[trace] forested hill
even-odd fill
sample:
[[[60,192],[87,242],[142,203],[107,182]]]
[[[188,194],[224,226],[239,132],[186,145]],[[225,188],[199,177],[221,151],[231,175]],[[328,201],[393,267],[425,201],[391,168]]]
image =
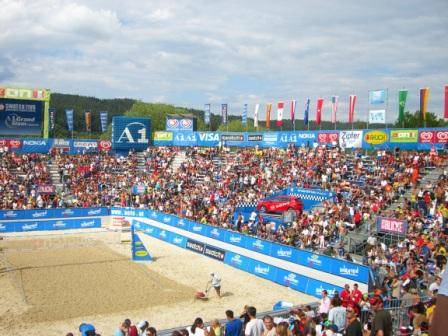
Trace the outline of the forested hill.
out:
[[[197,118],[198,130],[243,131],[254,131],[253,118],[248,118],[247,125],[242,125],[240,116],[229,115],[229,124],[223,126],[219,112],[215,109],[211,117],[211,125],[204,125],[204,112],[199,110],[191,109],[160,103],[146,103],[133,99],[122,98],[110,99],[101,99],[94,97],[83,96],[67,94],[53,93],[51,97],[50,107],[56,108],[56,118],[55,129],[51,137],[68,138],[72,136],[67,127],[65,109],[74,109],[74,138],[101,138],[106,139],[110,138],[112,116],[122,115],[150,117],[153,131],[165,130],[165,119],[167,114],[194,114]],[[418,127],[423,125],[418,111],[414,113],[406,112],[404,127]],[[359,121],[352,124],[337,122],[336,129],[361,129],[366,127],[366,122]],[[427,114],[427,126],[446,126],[447,122],[431,113]],[[106,133],[101,133],[100,111],[108,111],[108,129]],[[310,130],[323,129],[334,129],[335,125],[323,120],[320,126],[315,125],[314,121],[310,119]],[[290,120],[284,120],[283,127],[276,127],[275,120],[271,120],[271,130],[292,130],[293,126]],[[86,132],[84,111],[91,110],[91,132]],[[295,130],[303,130],[308,128],[301,119],[295,121]],[[265,130],[265,120],[259,122],[259,131]],[[369,125],[369,128],[385,128],[384,124]],[[402,127],[402,123],[397,121],[392,127]],[[298,115],[304,114],[298,111]],[[250,117],[253,114],[249,112]]]

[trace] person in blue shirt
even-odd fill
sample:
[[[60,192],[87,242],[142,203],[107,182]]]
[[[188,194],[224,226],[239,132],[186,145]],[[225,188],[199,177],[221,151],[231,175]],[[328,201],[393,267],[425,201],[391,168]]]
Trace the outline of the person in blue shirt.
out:
[[[234,314],[232,310],[228,310],[225,312],[228,322],[226,323],[225,330],[225,336],[240,336],[242,328],[242,323],[240,319],[236,319],[234,318]]]

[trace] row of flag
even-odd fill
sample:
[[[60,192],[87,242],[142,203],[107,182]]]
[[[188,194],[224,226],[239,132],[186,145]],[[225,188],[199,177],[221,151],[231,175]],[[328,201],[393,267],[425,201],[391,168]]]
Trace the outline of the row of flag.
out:
[[[69,131],[73,132],[74,128],[74,109],[65,109],[65,113],[66,117],[67,127]],[[92,126],[92,112],[89,110],[85,110],[84,113],[85,129],[87,132],[91,132]],[[101,131],[106,132],[108,124],[108,111],[100,111],[99,113],[100,117]],[[56,112],[56,108],[49,108],[49,118],[50,130],[54,130],[55,126]]]
[[[378,123],[386,124],[386,114],[388,94],[388,89],[377,90],[369,91],[369,124]],[[405,110],[408,94],[408,90],[398,90],[398,116],[399,122],[404,122]],[[420,90],[420,112],[422,121],[426,121],[427,117],[427,108],[430,90],[429,88],[424,88]],[[349,95],[348,122],[353,124],[355,116],[355,110],[357,99],[356,95]],[[331,123],[336,124],[339,100],[339,96],[332,96],[330,101],[331,105]],[[276,103],[277,111],[277,115],[276,126],[282,127],[284,117],[285,103],[281,101]],[[322,119],[322,113],[324,102],[324,98],[318,98],[316,104],[315,124],[320,126]],[[266,103],[266,128],[270,129],[271,123],[271,116],[273,105],[272,103]],[[307,97],[304,107],[304,124],[309,126],[310,99]],[[297,100],[290,100],[290,118],[295,126]],[[227,124],[228,118],[228,103],[221,104],[221,118],[223,124]],[[254,128],[258,127],[260,104],[255,104],[253,117],[254,123]],[[444,89],[445,96],[444,103],[444,118],[448,118],[448,84]],[[242,124],[247,126],[248,108],[248,104],[244,104],[241,116]],[[205,104],[205,116],[204,121],[208,126],[210,122],[211,104]],[[371,109],[372,105],[375,109]]]

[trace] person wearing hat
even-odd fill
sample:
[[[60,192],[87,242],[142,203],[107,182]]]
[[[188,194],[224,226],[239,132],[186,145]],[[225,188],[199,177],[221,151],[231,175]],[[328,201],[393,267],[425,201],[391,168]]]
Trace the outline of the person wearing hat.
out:
[[[381,297],[376,295],[370,298],[370,303],[371,307],[375,314],[372,324],[370,336],[392,336],[392,321],[391,316],[389,312],[383,309],[383,301]]]
[[[221,286],[221,279],[217,273],[213,272],[210,273],[211,278],[208,283],[210,283],[213,288],[214,288],[219,298],[221,298],[221,290],[220,292]]]
[[[81,332],[81,336],[96,336],[95,328],[92,324],[82,323],[79,327],[79,331]]]

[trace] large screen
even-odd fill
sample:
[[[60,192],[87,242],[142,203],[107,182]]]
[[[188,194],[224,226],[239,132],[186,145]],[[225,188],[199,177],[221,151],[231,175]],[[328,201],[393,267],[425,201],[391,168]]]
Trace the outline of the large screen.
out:
[[[42,127],[44,107],[44,101],[14,99],[0,98],[0,135],[24,135],[28,136],[30,135],[41,136],[42,131]]]

